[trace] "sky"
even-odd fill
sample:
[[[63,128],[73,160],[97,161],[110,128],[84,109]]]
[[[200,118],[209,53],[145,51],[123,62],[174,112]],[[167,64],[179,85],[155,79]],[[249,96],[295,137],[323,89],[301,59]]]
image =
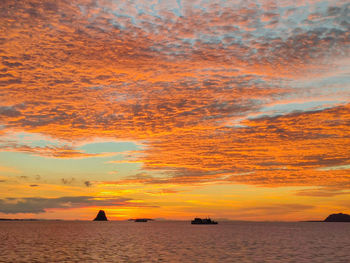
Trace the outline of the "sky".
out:
[[[203,0],[61,0],[1,0],[0,5],[0,218],[76,219],[90,220],[103,208],[109,218],[115,220],[143,217],[185,220],[208,216],[218,219],[270,221],[321,220],[331,213],[350,211],[350,3],[343,0],[278,0],[211,1]]]

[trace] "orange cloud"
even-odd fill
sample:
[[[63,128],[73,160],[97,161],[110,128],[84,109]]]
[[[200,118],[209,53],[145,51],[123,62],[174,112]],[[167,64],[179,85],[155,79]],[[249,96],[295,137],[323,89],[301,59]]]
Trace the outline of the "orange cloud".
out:
[[[347,135],[350,131],[347,124],[350,117],[350,104],[329,109],[309,112],[292,113],[288,115],[247,120],[242,123],[244,127],[233,129],[223,127],[215,130],[203,130],[199,129],[166,136],[154,143],[153,148],[148,150],[146,157],[141,159],[147,169],[165,170],[174,175],[169,178],[144,178],[128,179],[144,183],[155,183],[170,182],[174,183],[215,182],[227,181],[259,185],[275,186],[298,185],[341,185],[345,188],[349,188],[349,169],[342,165],[349,164],[349,139]],[[338,165],[341,169],[327,170],[319,168]]]
[[[70,146],[55,146],[37,147],[33,147],[25,145],[20,145],[11,143],[7,143],[9,144],[1,145],[0,151],[19,152],[28,153],[45,157],[56,158],[79,158],[100,157],[113,156],[117,153],[87,153],[74,149]]]
[[[179,17],[165,9],[158,10],[161,16],[153,16],[149,13],[139,14],[133,6],[125,8],[129,16],[116,16],[115,13],[123,12],[114,1],[41,1],[32,0],[20,2],[1,1],[1,22],[6,32],[1,30],[1,78],[0,133],[19,131],[49,135],[53,138],[75,141],[96,137],[139,140],[148,144],[143,156],[136,156],[136,160],[144,163],[143,170],[161,170],[163,177],[134,178],[122,179],[123,183],[162,184],[240,183],[271,186],[290,185],[341,185],[348,188],[349,169],[324,171],[317,168],[349,164],[349,104],[331,108],[325,110],[293,113],[282,116],[246,119],[252,113],[263,113],[263,106],[289,100],[291,95],[302,96],[308,92],[308,87],[294,87],[292,81],[321,75],[329,71],[337,59],[348,55],[349,31],[342,21],[346,5],[338,2],[316,16],[310,14],[290,28],[284,28],[285,22],[297,20],[297,9],[290,10],[284,1],[280,6],[285,17],[278,13],[278,6],[264,2],[262,10],[256,6],[224,6],[209,4],[199,10],[187,3]],[[33,147],[5,142],[2,151],[18,151],[56,158],[81,158],[103,156],[107,154],[89,154],[70,147]],[[314,26],[315,20],[323,16],[328,29]],[[226,122],[243,118],[238,127],[226,127]],[[348,98],[346,88],[335,97]],[[333,93],[327,89],[322,98]],[[302,1],[298,1],[299,7],[306,4]]]

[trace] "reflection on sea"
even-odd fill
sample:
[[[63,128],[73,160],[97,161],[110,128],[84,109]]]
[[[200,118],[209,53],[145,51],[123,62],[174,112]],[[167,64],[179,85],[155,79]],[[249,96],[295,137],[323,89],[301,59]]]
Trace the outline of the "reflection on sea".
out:
[[[0,262],[350,262],[350,223],[293,223],[221,222],[217,225],[194,226],[187,222],[177,222],[157,221],[144,224],[136,224],[132,222],[124,222],[42,221],[32,222],[0,222]]]

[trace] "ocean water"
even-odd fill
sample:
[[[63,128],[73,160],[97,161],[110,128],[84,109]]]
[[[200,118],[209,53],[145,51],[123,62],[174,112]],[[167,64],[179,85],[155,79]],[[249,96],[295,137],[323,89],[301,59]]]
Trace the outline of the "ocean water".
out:
[[[350,223],[338,223],[298,222],[294,223],[230,222],[221,222],[217,225],[192,225],[188,222],[176,222],[158,221],[143,223],[110,221],[109,222],[57,221],[36,221],[32,222],[14,221],[0,222],[0,262],[118,262],[299,262],[350,262]]]

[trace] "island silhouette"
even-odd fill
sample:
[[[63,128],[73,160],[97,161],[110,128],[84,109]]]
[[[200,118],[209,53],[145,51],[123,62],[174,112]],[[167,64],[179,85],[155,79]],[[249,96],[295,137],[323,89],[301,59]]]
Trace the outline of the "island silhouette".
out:
[[[332,214],[327,217],[324,221],[325,222],[350,222],[350,215],[342,213],[338,213],[336,214]]]
[[[350,215],[342,213],[333,213],[328,216],[323,220],[313,220],[301,221],[304,222],[350,222]]]
[[[104,211],[105,210],[100,210],[97,215],[93,221],[108,221],[108,220]]]

